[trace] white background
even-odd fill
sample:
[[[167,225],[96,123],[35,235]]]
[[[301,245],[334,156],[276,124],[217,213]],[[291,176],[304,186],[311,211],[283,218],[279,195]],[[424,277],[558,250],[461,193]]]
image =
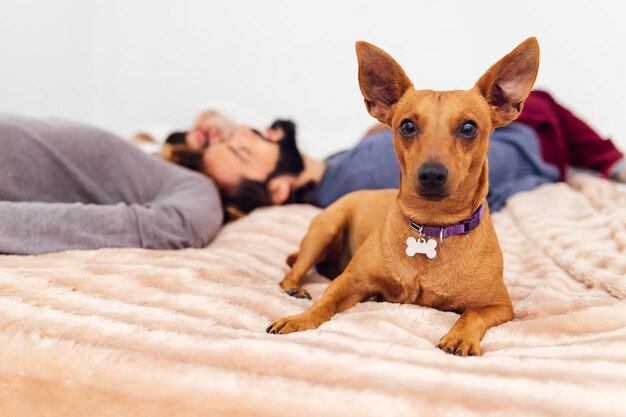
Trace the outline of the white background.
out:
[[[414,1],[321,0],[305,2],[272,0],[258,1],[58,0],[0,0],[0,111],[38,116],[58,116],[92,123],[126,136],[143,126],[162,125],[184,128],[204,103],[215,102],[240,106],[268,116],[289,116],[299,123],[301,148],[316,157],[350,146],[374,122],[366,113],[357,84],[354,42],[362,38],[383,48],[398,60],[418,88],[445,89],[469,88],[489,66],[528,36],[537,36],[543,51],[538,86],[549,90],[605,136],[611,137],[626,150],[626,1],[566,1]]]

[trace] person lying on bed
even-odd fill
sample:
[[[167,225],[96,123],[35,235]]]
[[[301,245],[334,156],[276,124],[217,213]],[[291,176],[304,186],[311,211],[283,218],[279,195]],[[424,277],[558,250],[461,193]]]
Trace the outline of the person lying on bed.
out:
[[[0,116],[0,165],[3,174],[0,183],[0,254],[36,254],[74,249],[94,249],[106,247],[131,247],[157,249],[176,249],[188,247],[204,247],[211,241],[223,224],[222,196],[236,198],[241,187],[245,187],[246,181],[261,183],[275,175],[297,176],[303,169],[302,159],[295,145],[295,139],[282,141],[282,130],[273,130],[271,140],[259,132],[243,126],[234,126],[228,132],[228,141],[218,140],[202,152],[198,168],[202,174],[188,170],[142,151],[128,142],[112,134],[93,127],[68,122],[37,120],[11,116]],[[292,126],[286,121],[280,125],[287,130]],[[245,194],[254,196],[248,189]]]
[[[561,181],[565,178],[568,166],[590,169],[618,181],[626,182],[626,165],[623,154],[608,140],[603,139],[587,125],[558,103],[547,92],[533,91],[525,102],[521,115],[515,122],[495,130],[490,139],[489,166],[490,193],[487,198],[492,212],[500,209],[509,197],[518,192],[532,189],[542,184]],[[228,203],[238,208],[241,215],[259,206],[295,202],[312,204],[321,207],[326,207],[349,192],[364,189],[398,188],[399,184],[399,168],[393,147],[393,134],[388,127],[381,125],[373,129],[353,148],[333,155],[322,161],[304,156],[305,170],[299,175],[275,175],[265,181],[248,181],[238,189],[237,198]],[[175,141],[191,148],[201,148],[210,143],[211,129],[202,128],[202,119],[211,126],[210,117],[203,119],[202,114],[194,129],[171,136],[167,142]],[[234,185],[216,176],[216,181],[220,189]]]

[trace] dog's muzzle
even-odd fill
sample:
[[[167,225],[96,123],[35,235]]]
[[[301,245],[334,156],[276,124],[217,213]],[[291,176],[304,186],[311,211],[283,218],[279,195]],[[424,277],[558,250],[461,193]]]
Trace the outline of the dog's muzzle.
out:
[[[446,167],[439,163],[424,163],[419,169],[417,174],[418,178],[419,189],[417,190],[419,195],[427,199],[436,200],[440,200],[447,197],[447,193],[446,186],[448,178],[448,171]]]

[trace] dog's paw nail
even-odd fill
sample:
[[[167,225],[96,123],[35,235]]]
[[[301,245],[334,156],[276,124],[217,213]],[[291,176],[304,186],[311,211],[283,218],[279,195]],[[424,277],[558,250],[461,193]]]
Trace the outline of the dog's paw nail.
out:
[[[454,355],[458,356],[462,356],[462,351],[459,349],[457,349],[454,353]]]
[[[306,299],[311,300],[312,298],[309,293],[303,290],[302,293],[298,293],[295,295],[293,295],[297,298]]]
[[[290,289],[289,289],[285,291],[286,293],[287,294],[291,296],[295,296],[293,295],[296,294],[298,290],[297,288],[292,288]]]
[[[270,333],[271,330],[273,326],[271,323],[266,329],[266,331],[265,329],[266,333]]]
[[[476,353],[474,352],[469,352],[468,356],[476,356]]]
[[[445,350],[447,354],[448,352],[450,355],[453,351],[451,347],[447,347]]]
[[[443,348],[444,347],[440,344],[438,344],[437,343],[436,348],[442,350]]]

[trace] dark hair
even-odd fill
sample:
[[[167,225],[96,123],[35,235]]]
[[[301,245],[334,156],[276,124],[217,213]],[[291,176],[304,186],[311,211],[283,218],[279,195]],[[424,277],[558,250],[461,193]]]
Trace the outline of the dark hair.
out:
[[[175,145],[179,145],[186,144],[186,136],[187,132],[174,132],[167,137],[165,141],[166,144]]]
[[[284,136],[278,141],[279,151],[279,159],[273,172],[269,174],[269,178],[288,173],[297,175],[303,171],[304,167],[304,161],[297,147],[296,140],[296,126],[292,121],[286,120],[277,120],[272,123],[271,128],[282,130]]]
[[[165,159],[192,170],[200,172],[203,172],[203,150],[193,150],[188,148],[186,144],[168,144],[163,148],[162,155]]]
[[[225,222],[233,221],[248,214],[256,208],[273,205],[271,195],[268,189],[269,179],[265,181],[258,181],[247,179],[243,179],[239,184],[234,194],[228,195],[222,194],[222,198],[225,215]],[[311,181],[292,191],[287,200],[283,204],[305,204],[318,205],[315,196],[316,183]]]

